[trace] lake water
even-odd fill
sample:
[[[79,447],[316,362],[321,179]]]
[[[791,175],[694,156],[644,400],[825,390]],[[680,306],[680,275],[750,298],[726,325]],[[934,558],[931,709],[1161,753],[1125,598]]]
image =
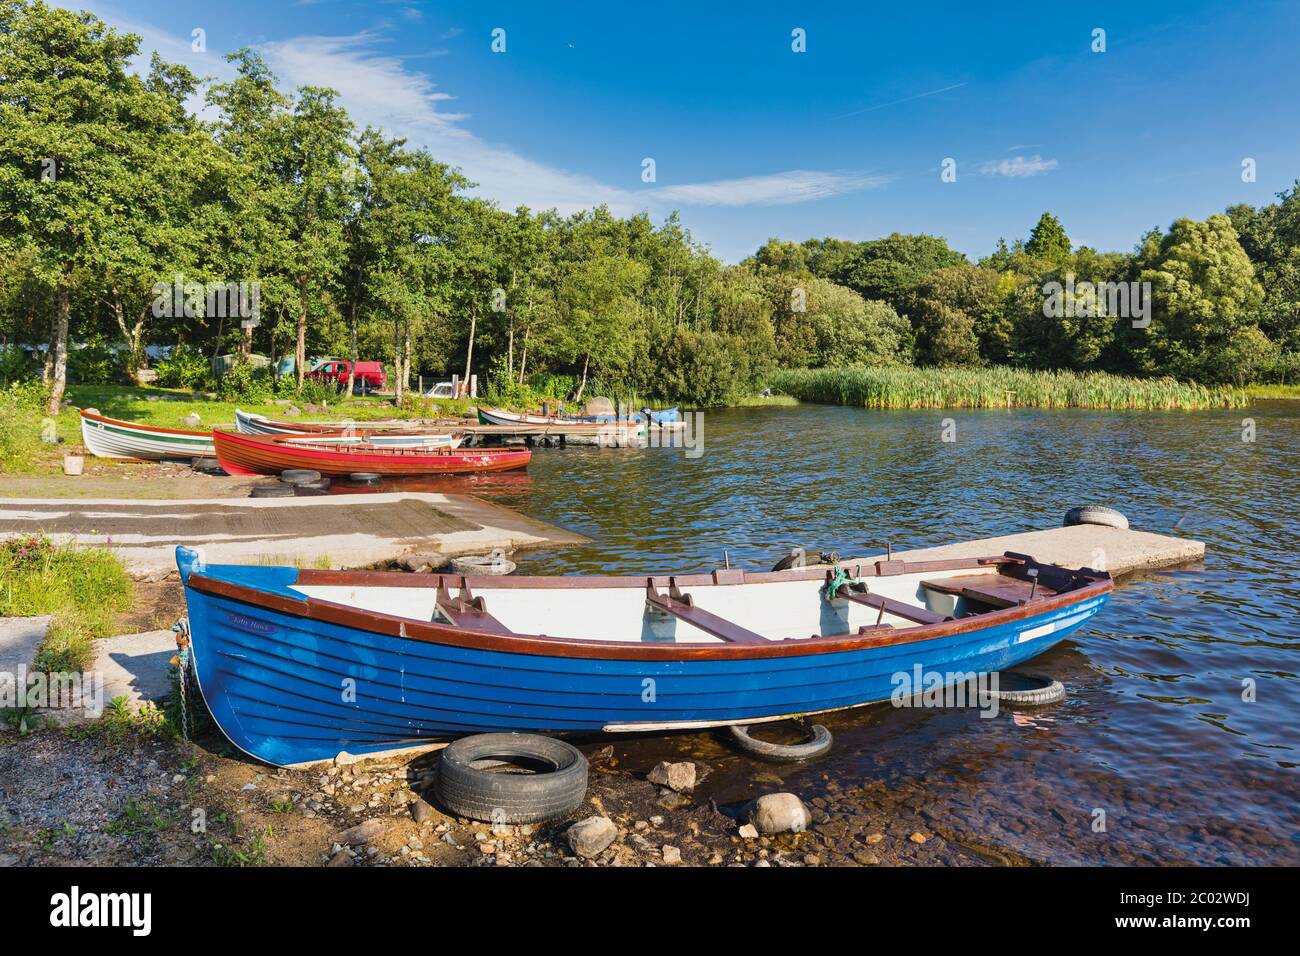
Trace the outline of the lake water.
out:
[[[593,538],[591,545],[524,557],[520,573],[657,572],[709,569],[731,563],[764,570],[796,544],[854,555],[880,551],[887,540],[898,550],[1058,525],[1068,507],[1089,502],[1119,507],[1139,529],[1197,538],[1208,544],[1204,564],[1124,577],[1107,609],[1084,629],[1033,664],[1067,684],[1069,699],[1059,706],[982,720],[975,711],[896,710],[887,704],[821,718],[837,737],[833,752],[807,768],[780,770],[784,784],[800,792],[869,782],[905,802],[938,829],[1044,863],[1300,863],[1300,637],[1297,506],[1300,483],[1300,403],[1265,402],[1246,411],[1145,413],[1023,410],[883,412],[816,406],[708,412],[704,418],[703,455],[691,460],[680,450],[539,449],[526,475],[487,476],[458,486]],[[720,801],[746,795],[745,773],[734,761],[709,784]],[[952,419],[955,441],[943,442],[944,419]],[[1254,701],[1244,700],[1245,682],[1254,683]]]

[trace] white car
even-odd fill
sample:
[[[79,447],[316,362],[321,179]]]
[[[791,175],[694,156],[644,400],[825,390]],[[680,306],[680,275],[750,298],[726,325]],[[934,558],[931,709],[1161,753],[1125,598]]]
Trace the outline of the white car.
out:
[[[453,399],[457,397],[455,387],[451,382],[442,382],[435,385],[425,393],[426,398],[439,399]]]

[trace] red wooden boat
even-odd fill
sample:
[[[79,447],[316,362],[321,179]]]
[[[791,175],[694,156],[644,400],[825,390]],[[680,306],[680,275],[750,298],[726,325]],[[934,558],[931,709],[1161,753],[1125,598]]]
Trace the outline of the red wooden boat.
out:
[[[325,436],[266,436],[214,430],[215,453],[224,470],[231,475],[277,474],[289,468],[304,468],[335,476],[366,472],[389,476],[478,473],[526,468],[531,456],[529,449],[435,448],[375,445],[340,434]]]

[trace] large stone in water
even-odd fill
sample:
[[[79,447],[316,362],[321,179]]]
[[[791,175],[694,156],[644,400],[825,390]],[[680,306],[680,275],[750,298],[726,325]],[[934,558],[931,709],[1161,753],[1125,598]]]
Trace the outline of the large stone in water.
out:
[[[574,853],[585,858],[593,858],[605,850],[617,836],[617,827],[609,818],[601,816],[593,816],[573,824],[567,832],[568,841]]]
[[[752,822],[761,833],[770,835],[786,832],[803,832],[812,822],[810,811],[796,795],[786,792],[762,795],[756,800],[751,813]]]
[[[679,793],[688,793],[693,791],[696,781],[696,766],[690,761],[672,763],[664,761],[651,770],[647,778],[649,782],[662,786],[666,786]]]

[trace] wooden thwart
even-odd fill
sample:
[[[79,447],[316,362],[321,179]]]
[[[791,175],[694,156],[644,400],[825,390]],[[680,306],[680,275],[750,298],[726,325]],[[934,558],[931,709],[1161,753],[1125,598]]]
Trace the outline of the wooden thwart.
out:
[[[834,596],[880,610],[887,614],[923,625],[939,623],[949,619],[944,616],[928,610],[883,596],[871,593],[866,589],[866,585],[846,583],[841,585]]]
[[[983,573],[957,576],[921,582],[923,588],[942,593],[966,597],[999,608],[1014,607],[1029,601],[1053,596],[1059,592],[1043,584],[1035,585],[1034,581],[995,573]]]
[[[729,643],[744,644],[765,644],[770,642],[764,636],[695,606],[690,595],[680,591],[674,578],[670,577],[668,595],[660,594],[656,589],[652,578],[647,578],[646,591],[647,607],[653,610],[670,614],[709,634]]]

